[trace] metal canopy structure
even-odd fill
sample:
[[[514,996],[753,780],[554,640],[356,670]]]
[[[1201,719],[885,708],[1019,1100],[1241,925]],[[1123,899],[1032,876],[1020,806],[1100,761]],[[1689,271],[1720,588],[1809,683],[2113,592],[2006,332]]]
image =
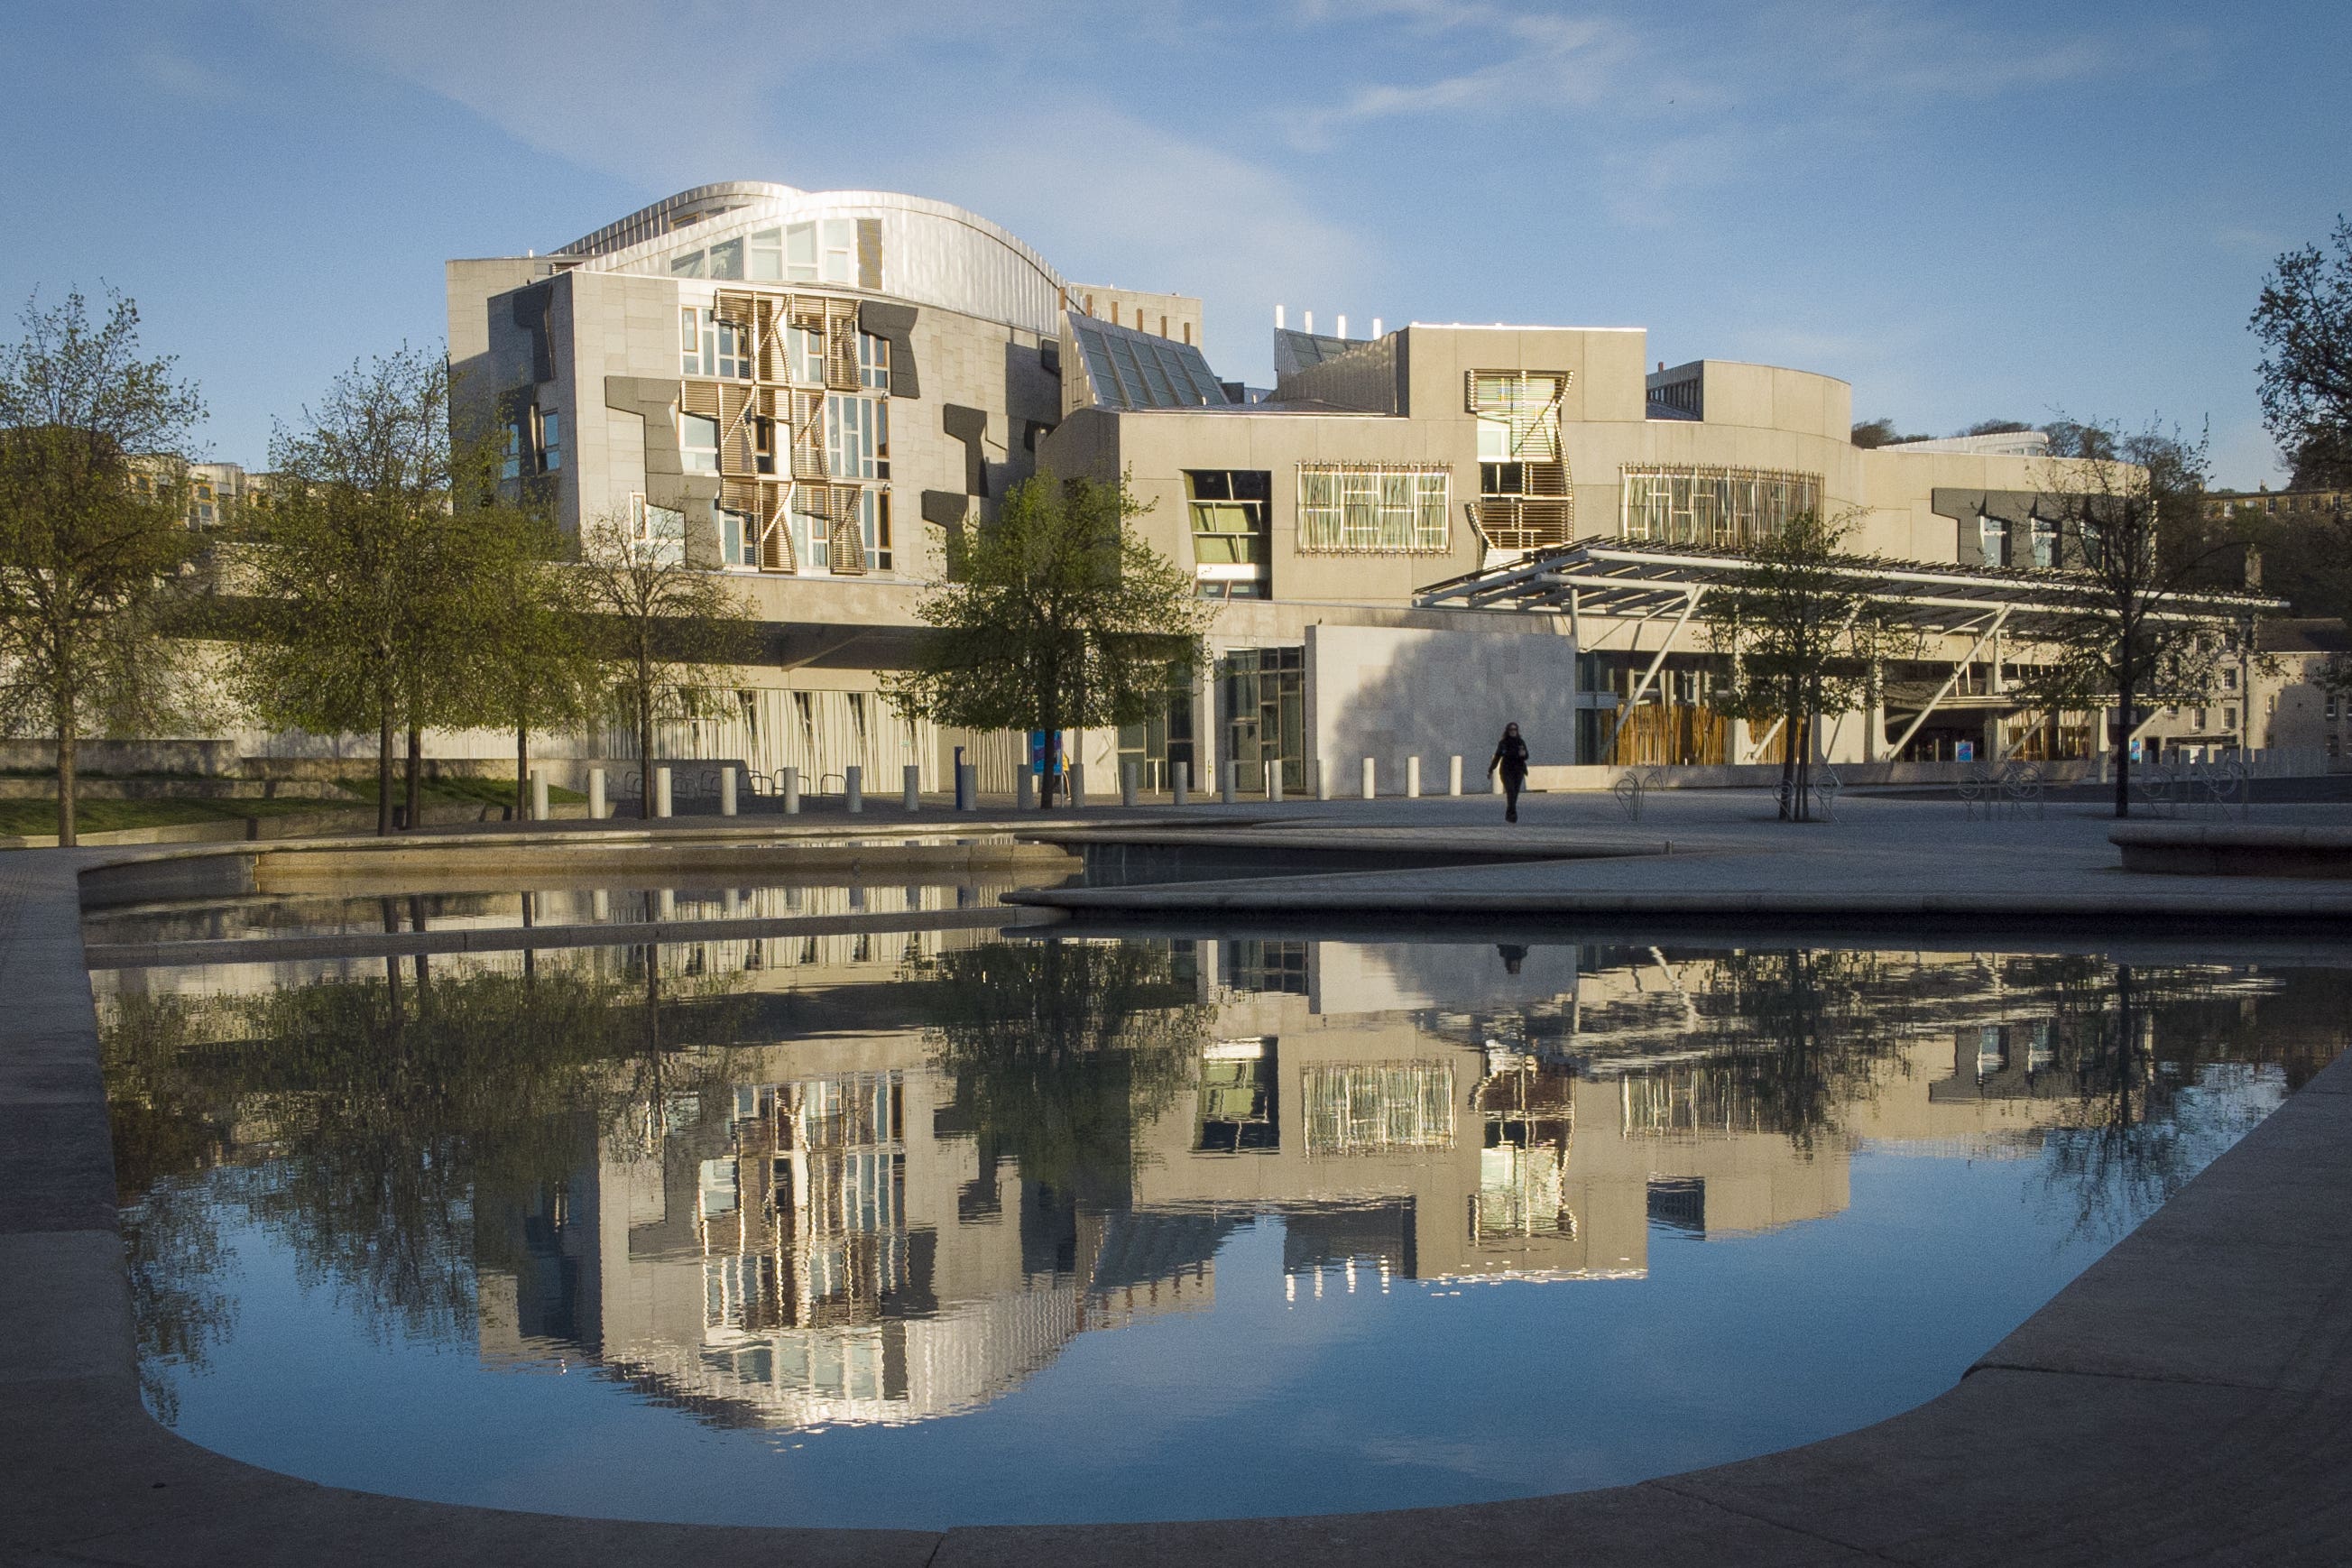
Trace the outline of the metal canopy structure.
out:
[[[1680,545],[1593,536],[1427,586],[1415,597],[1417,606],[1558,612],[1647,619],[1667,612],[1687,616],[1710,591],[1738,587],[1752,562],[1713,546]],[[1893,620],[1928,635],[1979,635],[1995,623],[2027,641],[2097,585],[2089,574],[2042,569],[2012,569],[1850,557],[1832,566],[1844,592],[1861,592]],[[2241,622],[2284,607],[2284,602],[2253,595],[2201,592],[2167,595],[2156,616],[2176,621]]]

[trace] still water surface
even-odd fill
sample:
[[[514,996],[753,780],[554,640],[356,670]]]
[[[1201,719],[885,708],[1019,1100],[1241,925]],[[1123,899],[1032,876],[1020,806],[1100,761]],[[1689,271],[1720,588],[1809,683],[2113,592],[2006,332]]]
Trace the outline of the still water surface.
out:
[[[1237,1516],[1482,1500],[1629,1481],[1846,1431],[1929,1398],[2341,1048],[2348,985],[2336,970],[2054,953],[1245,940],[1029,940],[939,932],[540,953],[219,969],[125,971],[98,978],[149,1405],[184,1435],[239,1458],[334,1484],[507,1508],[693,1521],[889,1525]]]

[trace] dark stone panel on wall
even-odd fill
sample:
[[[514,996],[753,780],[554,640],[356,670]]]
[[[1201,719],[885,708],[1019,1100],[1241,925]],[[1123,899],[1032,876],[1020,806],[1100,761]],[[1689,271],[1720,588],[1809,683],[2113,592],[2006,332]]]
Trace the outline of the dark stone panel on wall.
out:
[[[966,494],[984,497],[988,495],[984,443],[987,416],[984,411],[956,405],[945,405],[943,408],[943,429],[949,437],[963,443],[966,450]]]
[[[543,383],[555,379],[549,316],[551,309],[552,285],[543,282],[518,290],[510,296],[511,321],[516,327],[530,333],[533,382]]]
[[[1023,448],[1034,454],[1036,450],[1038,442],[1052,432],[1055,426],[1052,423],[1032,419],[1024,421]]]
[[[1058,342],[1042,342],[1038,346],[1038,356],[1040,366],[1046,374],[1058,378],[1062,372],[1060,348]]]
[[[966,519],[971,498],[967,495],[934,489],[921,491],[920,513],[925,521],[951,530],[959,528]]]
[[[919,398],[920,395],[919,373],[911,336],[919,311],[913,306],[864,300],[859,307],[859,329],[889,343],[890,394],[894,397]]]
[[[718,476],[684,473],[672,414],[679,398],[680,383],[662,378],[609,375],[605,377],[605,404],[610,410],[638,415],[644,422],[643,449],[647,503],[683,511],[686,519],[688,560],[698,565],[715,563],[718,556],[717,521],[713,511],[720,491]]]

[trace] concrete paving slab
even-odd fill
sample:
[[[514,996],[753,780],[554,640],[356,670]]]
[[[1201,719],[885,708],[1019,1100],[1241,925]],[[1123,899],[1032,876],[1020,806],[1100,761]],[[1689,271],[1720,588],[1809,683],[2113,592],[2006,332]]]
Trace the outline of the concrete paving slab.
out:
[[[116,1197],[107,1113],[103,1103],[17,1103],[0,1104],[0,1233],[111,1230],[116,1226]]]
[[[90,1377],[121,1377],[135,1352],[130,1297],[125,1283],[121,1237],[109,1230],[0,1233],[0,1279],[11,1283],[0,1295],[0,1384]]]

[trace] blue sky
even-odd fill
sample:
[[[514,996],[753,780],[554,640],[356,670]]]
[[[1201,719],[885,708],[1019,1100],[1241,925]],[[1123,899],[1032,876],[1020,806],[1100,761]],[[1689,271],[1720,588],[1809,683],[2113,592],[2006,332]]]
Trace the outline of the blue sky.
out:
[[[670,191],[720,177],[914,192],[969,205],[1023,235],[1072,279],[1202,294],[1211,357],[1225,374],[1267,380],[1272,306],[1370,319],[1646,326],[1653,359],[1738,358],[1790,364],[1850,379],[1856,414],[1939,435],[1979,417],[2210,420],[2217,478],[2244,487],[2279,476],[2258,417],[2247,316],[2271,258],[2352,210],[2352,123],[2343,112],[2352,7],[2339,4],[1513,5],[1496,0],[1166,0],[1149,7],[1034,0],[772,5],[626,0],[226,0],[11,7],[0,73],[0,173],[11,221],[0,249],[0,300],[113,285],[140,301],[151,346],[176,354],[207,395],[212,455],[259,463],[270,432],[356,355],[443,337],[442,260],[552,247]]]

